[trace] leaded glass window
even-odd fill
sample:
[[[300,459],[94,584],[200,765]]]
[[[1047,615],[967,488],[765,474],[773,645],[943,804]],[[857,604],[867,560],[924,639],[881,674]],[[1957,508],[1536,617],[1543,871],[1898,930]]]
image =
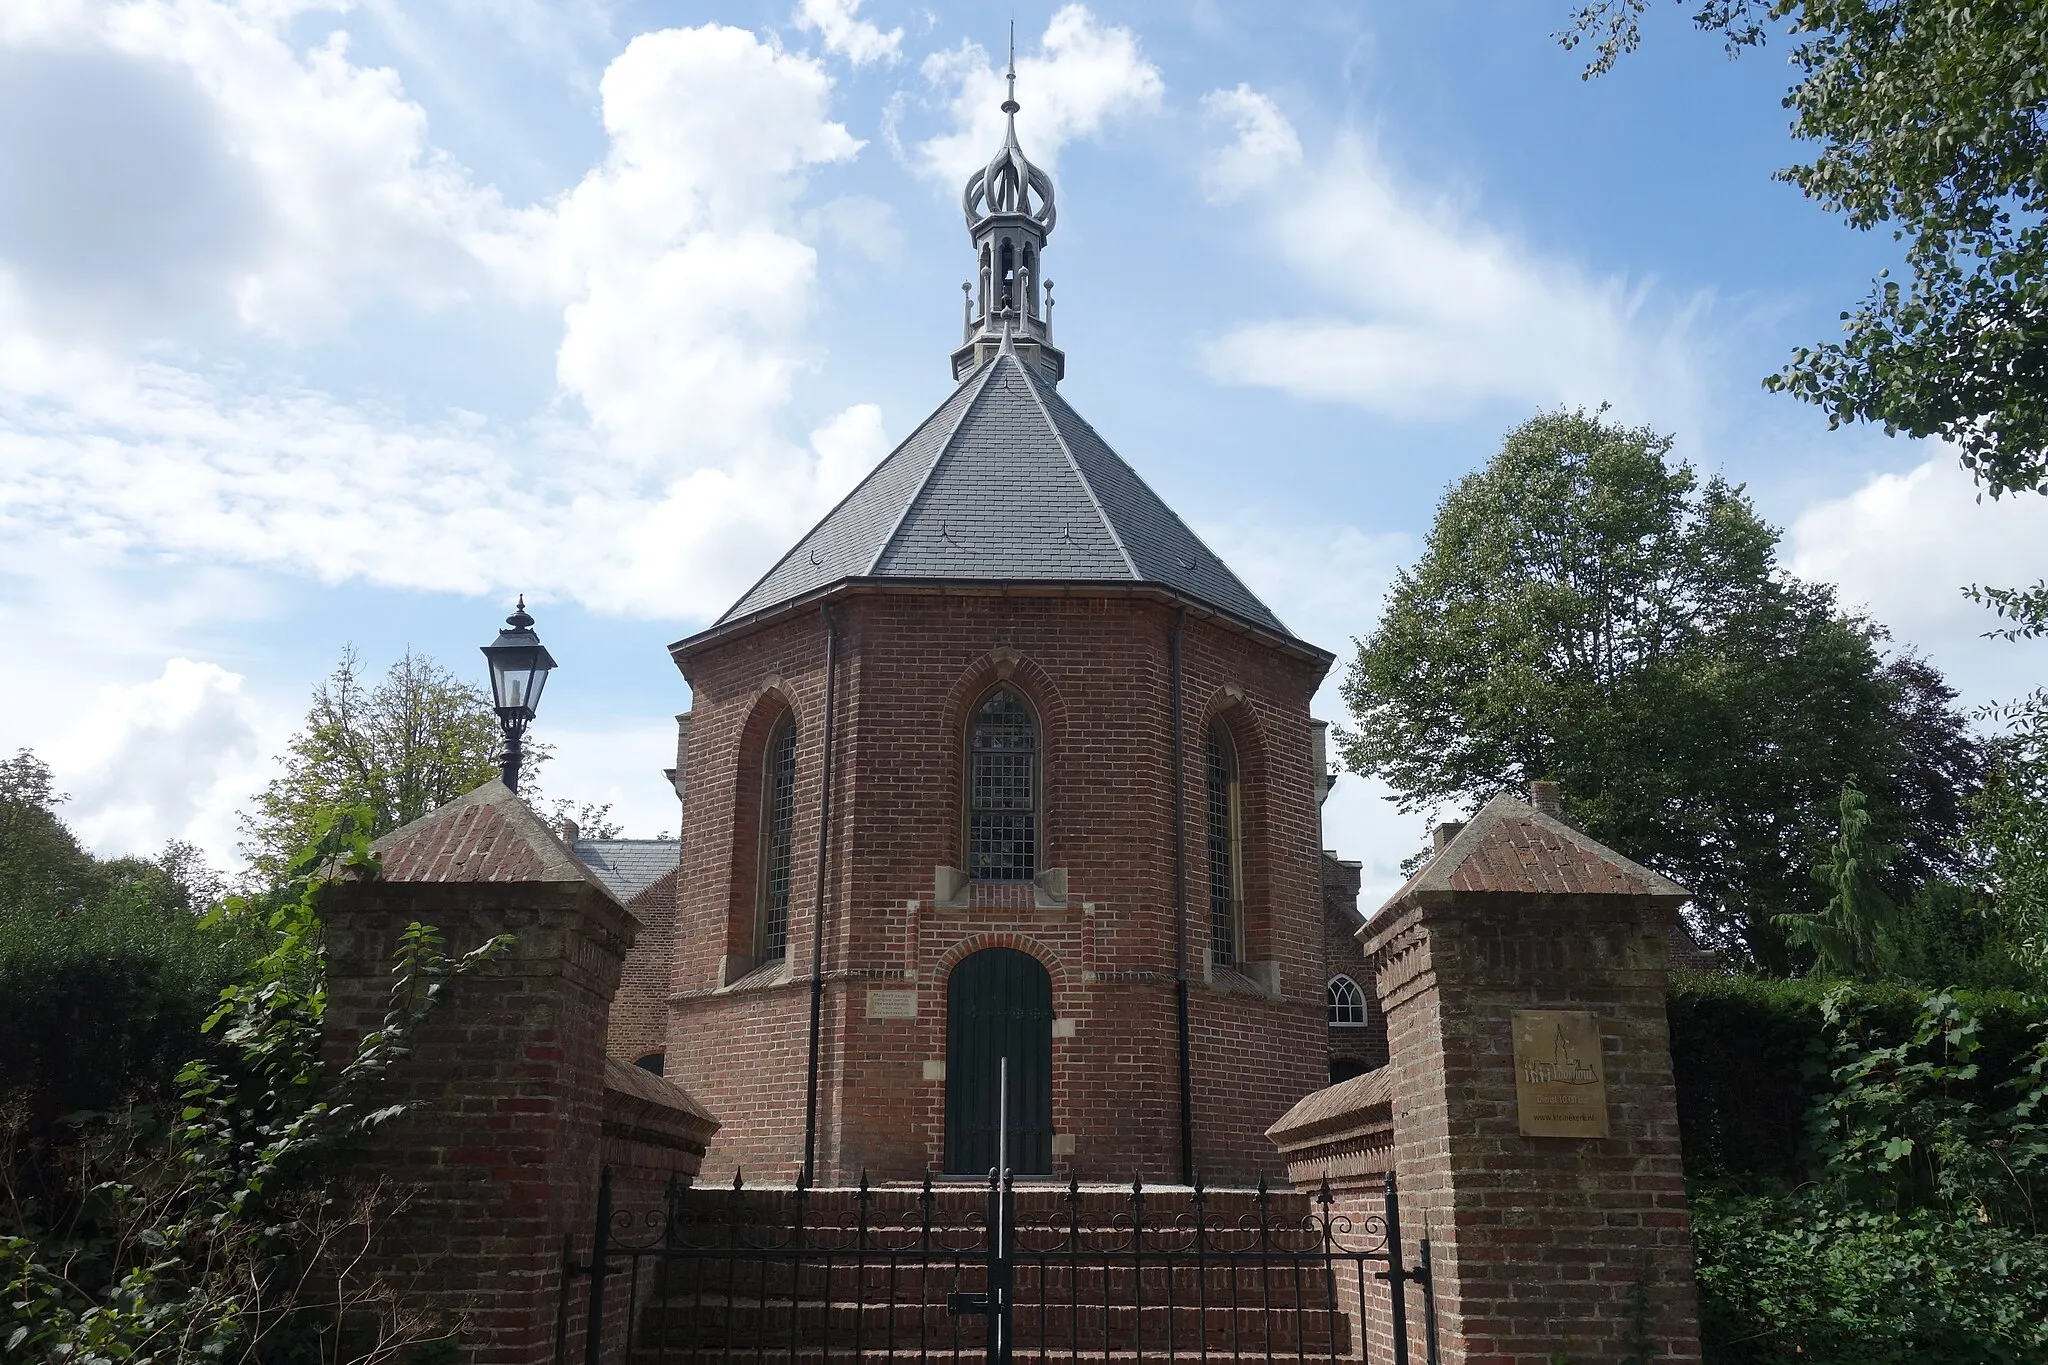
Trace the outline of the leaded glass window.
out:
[[[1238,773],[1234,748],[1220,726],[1210,727],[1206,742],[1207,838],[1210,871],[1211,959],[1218,966],[1232,966],[1240,961]]]
[[[797,731],[792,719],[785,717],[773,732],[767,747],[763,789],[760,953],[763,958],[782,957],[786,952],[789,933]]]
[[[1328,1010],[1328,1023],[1340,1026],[1362,1026],[1367,1022],[1365,997],[1360,987],[1350,977],[1340,975],[1329,982],[1327,990]]]
[[[968,849],[970,877],[988,881],[1029,881],[1036,875],[1038,750],[1035,720],[1018,696],[1006,688],[992,694],[978,707],[971,725],[969,748],[970,771]]]

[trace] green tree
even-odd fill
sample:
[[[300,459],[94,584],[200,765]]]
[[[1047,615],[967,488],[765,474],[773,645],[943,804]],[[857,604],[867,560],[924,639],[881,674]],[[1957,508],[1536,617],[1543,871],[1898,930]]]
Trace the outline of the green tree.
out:
[[[245,978],[220,991],[204,1024],[214,1046],[177,1071],[177,1104],[104,1116],[58,1167],[69,1184],[57,1198],[27,1198],[11,1177],[0,1189],[0,1356],[55,1361],[245,1361],[344,1358],[370,1365],[398,1365],[429,1344],[452,1347],[450,1325],[425,1316],[361,1272],[365,1252],[382,1236],[392,1197],[376,1183],[349,1179],[346,1165],[361,1140],[417,1102],[388,1095],[388,1070],[412,1051],[415,1035],[454,984],[505,949],[503,935],[457,959],[447,955],[435,928],[414,922],[400,936],[384,1025],[365,1034],[351,1055],[323,1059],[326,984],[319,904],[334,875],[376,876],[367,809],[327,812],[313,845],[287,867],[275,888],[256,900],[230,899],[209,916],[266,940]],[[343,1328],[368,1329],[359,1350],[341,1347]],[[0,1173],[20,1163],[20,1153],[0,1150]]]
[[[1790,913],[1777,918],[1790,943],[1813,953],[1817,970],[1826,975],[1866,980],[1881,979],[1889,970],[1889,938],[1899,924],[1898,908],[1880,882],[1895,857],[1895,851],[1877,843],[1870,832],[1871,818],[1865,796],[1852,782],[1841,789],[1838,834],[1814,872],[1829,897],[1815,914]]]
[[[1982,764],[1945,687],[1922,660],[1884,662],[1881,628],[1843,615],[1828,588],[1794,580],[1776,565],[1776,537],[1737,488],[1669,462],[1671,438],[1581,411],[1544,413],[1510,432],[1497,458],[1446,493],[1420,560],[1397,577],[1378,628],[1360,643],[1343,688],[1355,724],[1339,738],[1348,767],[1388,782],[1407,811],[1473,804],[1540,778],[1562,782],[1572,817],[1588,831],[1689,886],[1710,938],[1775,971],[1795,963],[1775,916],[1817,909],[1812,859],[1831,836],[1841,787],[1851,782],[1870,794],[1875,836],[1900,848],[1893,875],[1913,879],[1954,865],[1965,790]],[[1906,792],[1939,794],[1910,824],[1900,810]]]
[[[1905,281],[1881,273],[1862,303],[1843,315],[1843,339],[1800,348],[1768,385],[1822,406],[1833,424],[1869,420],[1892,432],[1946,439],[1991,495],[2041,489],[2048,480],[2048,7],[2028,0],[1963,0],[1939,4],[1898,0],[1689,0],[1697,27],[1723,35],[1732,51],[1762,43],[1774,25],[1790,31],[1797,79],[1785,98],[1795,135],[1819,145],[1814,160],[1777,173],[1859,231],[1888,225],[1905,246]],[[1590,40],[1597,51],[1586,75],[1602,73],[1640,41],[1639,22],[1651,0],[1590,0],[1560,37],[1568,49]]]
[[[1972,834],[1983,855],[1997,913],[2005,932],[2026,964],[2048,980],[2048,690],[2038,690],[2021,702],[1994,710],[1990,715],[2003,723],[2003,732],[1994,739],[1992,774],[1977,802]]]
[[[14,758],[0,761],[0,914],[59,911],[75,904],[86,895],[93,878],[93,861],[55,812],[66,798],[56,790],[52,771],[32,752],[23,748]]]
[[[258,878],[275,880],[312,839],[323,817],[337,807],[364,807],[370,812],[369,833],[373,838],[417,818],[497,775],[501,733],[490,699],[481,688],[459,678],[430,658],[406,652],[373,688],[353,647],[346,649],[333,673],[316,690],[303,728],[292,737],[279,761],[284,771],[261,791],[241,819],[244,853]],[[546,759],[546,746],[528,743],[527,772]]]

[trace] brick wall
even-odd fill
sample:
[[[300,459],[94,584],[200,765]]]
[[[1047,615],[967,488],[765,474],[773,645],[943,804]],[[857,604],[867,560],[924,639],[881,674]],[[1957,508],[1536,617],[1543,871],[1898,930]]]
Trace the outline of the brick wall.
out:
[[[1692,1262],[1665,1010],[1668,935],[1684,891],[1528,806],[1503,796],[1490,803],[1373,919],[1364,944],[1388,1023],[1394,1152],[1407,1228],[1434,1231],[1441,1336],[1446,1364],[1545,1365],[1555,1351],[1587,1363],[1637,1358],[1645,1337],[1663,1361],[1699,1359]],[[1510,1016],[1516,1009],[1581,1009],[1593,1014],[1599,1033],[1610,1135],[1599,1139],[1524,1136],[1519,1116]]]
[[[1171,605],[1139,595],[955,590],[856,592],[839,600],[838,747],[827,893],[826,990],[819,1157],[821,1179],[912,1178],[944,1153],[945,984],[951,965],[975,945],[1015,945],[1045,963],[1054,988],[1054,1131],[1073,1145],[1057,1164],[1086,1176],[1170,1178],[1179,1168],[1168,636],[1176,618]],[[800,1163],[825,682],[823,618],[812,610],[678,651],[693,692],[670,1022],[672,1072],[726,1124],[707,1159],[706,1178],[785,1178]],[[1183,645],[1187,896],[1197,1164],[1215,1180],[1250,1179],[1279,1165],[1262,1131],[1326,1076],[1325,952],[1309,701],[1328,658],[1196,616],[1186,622]],[[1042,783],[1040,868],[1066,870],[1065,904],[1024,887],[973,887],[964,909],[938,904],[933,869],[964,867],[963,754],[969,711],[1000,681],[1017,688],[1039,717]],[[789,969],[770,966],[733,985],[751,950],[764,718],[788,706],[799,728]],[[1243,766],[1246,972],[1209,973],[1202,727],[1213,719],[1229,726]],[[914,1015],[870,1008],[871,991],[916,991]]]
[[[1362,880],[1359,863],[1340,860],[1327,850],[1321,856],[1322,906],[1327,980],[1345,976],[1360,988],[1367,1012],[1364,1025],[1330,1024],[1328,1028],[1329,1081],[1334,1084],[1372,1070],[1386,1063],[1388,1052],[1385,1016],[1378,1003],[1358,933],[1365,925],[1357,904]]]
[[[606,1010],[633,924],[600,889],[565,884],[425,884],[369,882],[336,887],[324,905],[329,962],[327,1022],[330,1056],[348,1056],[365,1032],[382,1024],[397,935],[414,920],[442,928],[450,952],[462,953],[503,932],[516,936],[511,949],[476,978],[464,981],[424,1027],[412,1056],[392,1070],[387,1093],[416,1107],[380,1129],[360,1169],[408,1200],[378,1259],[381,1277],[401,1294],[462,1323],[467,1358],[481,1365],[522,1365],[551,1358],[563,1234],[585,1234],[592,1215],[600,1150]]]
[[[718,1122],[676,1085],[605,1054],[611,1003],[639,924],[517,797],[495,780],[378,841],[384,876],[331,887],[321,906],[329,962],[325,1049],[330,1062],[346,1058],[385,1017],[398,936],[414,921],[438,927],[450,954],[463,954],[502,934],[509,947],[446,994],[407,1054],[392,1065],[377,1101],[398,1100],[411,1107],[378,1129],[354,1173],[401,1203],[355,1270],[410,1310],[425,1309],[459,1331],[462,1359],[485,1365],[534,1365],[555,1358],[558,1313],[566,1308],[570,1338],[580,1339],[588,1280],[562,1285],[564,1240],[586,1257],[593,1236],[600,1165],[610,1165],[626,1198],[646,1204],[672,1179],[688,1184]]]
[[[674,920],[680,868],[663,875],[631,898],[626,907],[640,925],[638,934],[623,963],[619,987],[614,997],[609,1018],[607,1048],[609,1054],[630,1063],[666,1052],[668,1029],[668,990],[674,946]]]

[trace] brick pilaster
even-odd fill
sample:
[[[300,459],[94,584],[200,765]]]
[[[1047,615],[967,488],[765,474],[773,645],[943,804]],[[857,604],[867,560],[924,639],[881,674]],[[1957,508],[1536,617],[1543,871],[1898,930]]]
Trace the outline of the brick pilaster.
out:
[[[453,990],[390,1077],[389,1097],[415,1106],[379,1130],[356,1172],[379,1187],[386,1205],[369,1270],[402,1301],[460,1326],[461,1359],[481,1365],[540,1365],[553,1355],[564,1234],[586,1245],[594,1213],[605,1104],[605,1037],[610,1001],[636,927],[633,918],[568,856],[500,784],[441,809],[439,826],[401,831],[397,847],[383,845],[388,879],[342,884],[322,902],[328,956],[328,1055],[342,1058],[384,1017],[397,938],[415,921],[439,927],[451,955],[465,952],[501,933],[514,936],[508,951]]]
[[[1558,1351],[1575,1362],[1618,1362],[1653,1344],[1658,1361],[1680,1363],[1699,1359],[1693,1268],[1665,1011],[1668,935],[1683,890],[1519,801],[1493,801],[1361,932],[1388,1024],[1394,1150],[1407,1232],[1431,1234],[1444,1365],[1543,1365]],[[1519,1120],[1510,1016],[1517,1009],[1581,1009],[1594,1015],[1600,1038],[1610,1130],[1608,1138],[1524,1137]]]

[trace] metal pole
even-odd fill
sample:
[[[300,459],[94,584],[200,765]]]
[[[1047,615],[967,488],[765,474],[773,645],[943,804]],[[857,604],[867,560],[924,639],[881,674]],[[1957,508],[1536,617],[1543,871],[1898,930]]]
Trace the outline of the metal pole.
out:
[[[826,630],[825,665],[825,706],[817,862],[814,895],[807,1072],[807,1094],[803,1160],[801,1182],[808,1187],[815,1182],[815,1171],[823,983],[822,970],[825,901],[832,794],[833,757],[836,715],[836,627],[829,606],[820,606]]]
[[[523,736],[524,722],[501,717],[501,730],[506,741],[501,761],[501,777],[506,787],[517,793],[523,758]]]
[[[1175,918],[1176,1013],[1178,1048],[1180,1183],[1192,1185],[1194,1172],[1188,958],[1189,945],[1185,837],[1185,786],[1183,724],[1182,632],[1186,615],[1184,609],[1177,614],[1169,636],[1170,691],[1170,722]]]
[[[1009,1225],[1011,1213],[1011,1176],[1008,1146],[1008,1058],[1006,1054],[999,1062],[998,1161],[999,1178],[992,1241],[997,1256],[990,1275],[990,1324],[992,1365],[1008,1365],[1011,1360],[1011,1320],[1009,1247]]]
[[[1428,1365],[1438,1365],[1439,1355],[1433,1280],[1433,1267],[1430,1238],[1427,1234],[1428,1229],[1427,1210],[1425,1210],[1425,1235],[1419,1240],[1419,1259],[1417,1273],[1423,1288],[1423,1309],[1425,1317],[1425,1358]]]
[[[585,1365],[602,1365],[602,1330],[605,1282],[607,1275],[609,1225],[612,1217],[612,1176],[608,1166],[601,1173],[590,1275],[591,1285],[587,1300],[586,1342]]]
[[[1405,1283],[1408,1278],[1401,1236],[1396,1174],[1392,1169],[1387,1172],[1385,1201],[1386,1215],[1388,1270],[1385,1275],[1390,1287],[1390,1314],[1396,1365],[1408,1365],[1409,1359],[1407,1336]]]

